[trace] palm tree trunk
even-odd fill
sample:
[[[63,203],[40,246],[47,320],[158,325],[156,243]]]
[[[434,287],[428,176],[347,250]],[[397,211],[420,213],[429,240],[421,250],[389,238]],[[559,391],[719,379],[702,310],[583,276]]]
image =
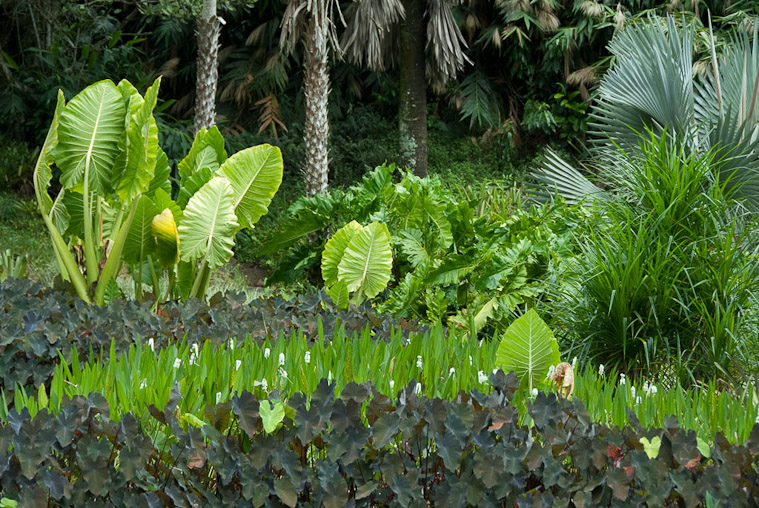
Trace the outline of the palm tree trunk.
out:
[[[400,152],[403,162],[419,176],[423,177],[427,175],[427,128],[425,62],[425,29],[424,22],[425,0],[403,0],[405,19],[401,22],[400,33],[400,59],[399,63],[400,79],[400,105],[399,116]]]
[[[304,89],[306,113],[304,133],[304,139],[306,150],[306,158],[304,170],[307,195],[312,196],[326,191],[328,186],[328,166],[329,162],[328,145],[329,134],[328,99],[330,88],[328,62],[328,52],[326,26],[321,26],[324,16],[312,16],[308,23],[307,35],[304,39]]]
[[[216,0],[204,0],[201,14],[197,21],[198,33],[197,37],[198,45],[196,91],[195,114],[194,130],[196,132],[203,128],[208,128],[214,125],[216,116],[215,101],[218,77],[218,42],[220,31],[220,24],[216,8]]]

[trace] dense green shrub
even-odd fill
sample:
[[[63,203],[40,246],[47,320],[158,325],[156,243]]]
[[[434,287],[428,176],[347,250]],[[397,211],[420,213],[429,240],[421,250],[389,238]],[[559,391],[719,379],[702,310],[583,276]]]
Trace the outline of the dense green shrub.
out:
[[[319,265],[325,244],[313,236],[320,231],[334,232],[353,220],[362,223],[377,221],[385,223],[389,229],[394,255],[394,274],[388,291],[378,298],[379,307],[398,317],[444,322],[473,332],[501,329],[510,322],[516,307],[542,294],[543,288],[540,283],[548,274],[557,259],[572,252],[571,229],[575,223],[582,220],[582,214],[568,213],[563,206],[549,206],[527,209],[518,192],[494,181],[478,187],[454,191],[435,176],[422,179],[386,164],[366,175],[361,183],[346,190],[333,190],[323,195],[298,200],[291,206],[289,218],[282,223],[281,229],[262,249],[262,254],[284,253],[278,266],[266,283],[273,284],[293,282]]]
[[[581,253],[566,265],[551,304],[558,323],[575,342],[579,355],[612,365],[626,372],[645,372],[665,382],[688,377],[693,381],[706,377],[740,374],[744,358],[754,356],[747,348],[749,335],[754,332],[748,319],[759,274],[755,220],[735,199],[735,193],[719,175],[720,160],[714,155],[688,155],[684,150],[669,147],[665,138],[652,137],[641,143],[644,159],[620,156],[609,171],[610,185],[619,195],[596,201],[596,219],[581,245]]]
[[[745,443],[731,445],[719,434],[710,450],[700,449],[694,432],[683,432],[673,419],[662,429],[612,428],[590,423],[582,404],[540,394],[529,407],[533,425],[521,425],[512,401],[517,384],[516,376],[499,373],[489,377],[495,389],[488,396],[475,391],[461,394],[455,401],[417,397],[410,385],[394,399],[376,395],[370,385],[348,385],[336,399],[333,387],[323,381],[309,399],[297,394],[286,402],[258,400],[248,392],[206,411],[212,424],[203,424],[177,416],[175,409],[182,395],[178,388],[163,411],[153,408],[149,421],[140,421],[127,414],[118,424],[107,418],[108,406],[101,396],[74,397],[55,418],[43,410],[32,419],[27,412],[11,413],[8,422],[0,426],[0,481],[4,498],[26,507],[46,506],[51,502],[65,506],[108,503],[115,506],[158,505],[310,504],[330,506],[423,506],[429,503],[441,506],[545,506],[696,505],[755,506],[759,495],[759,424]]]
[[[89,306],[70,292],[45,287],[27,280],[9,279],[0,285],[0,387],[10,393],[17,384],[33,388],[48,381],[54,370],[60,355],[69,359],[74,348],[85,358],[91,348],[96,352],[108,347],[114,338],[117,352],[124,351],[139,338],[146,340],[152,337],[158,346],[186,340],[189,344],[209,340],[216,344],[226,343],[230,338],[243,339],[248,336],[259,343],[269,337],[274,341],[282,333],[289,334],[295,327],[313,338],[321,326],[329,338],[338,322],[350,333],[369,327],[379,337],[388,337],[395,323],[374,313],[366,307],[352,307],[345,311],[336,311],[328,297],[316,294],[286,301],[281,298],[260,299],[247,303],[244,295],[229,295],[212,297],[209,303],[193,300],[183,303],[171,302],[160,306],[155,313],[150,302],[137,302],[118,299],[101,308]]]

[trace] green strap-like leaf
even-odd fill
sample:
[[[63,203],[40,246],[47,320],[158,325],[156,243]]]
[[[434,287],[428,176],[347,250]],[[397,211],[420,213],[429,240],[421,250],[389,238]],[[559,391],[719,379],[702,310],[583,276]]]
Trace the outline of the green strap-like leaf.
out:
[[[386,287],[390,279],[392,264],[392,253],[390,245],[390,236],[386,225],[378,222],[373,222],[356,233],[345,250],[343,257],[338,266],[338,280],[344,281],[351,292],[358,291],[370,298],[374,297]]]
[[[356,232],[360,231],[362,227],[357,221],[352,221],[335,233],[326,243],[322,256],[321,266],[323,279],[328,287],[335,285],[338,281],[338,266],[343,257],[345,251]]]
[[[496,354],[496,366],[502,368],[505,372],[514,371],[522,383],[527,383],[529,389],[538,384],[545,376],[550,366],[560,364],[560,358],[557,342],[550,329],[533,308],[512,323],[503,335]]]
[[[182,221],[178,228],[181,248],[181,260],[186,261],[204,260],[212,271],[224,264],[233,256],[234,235],[238,228],[234,207],[234,193],[228,181],[222,177],[215,177],[200,189],[190,200],[185,210]]]
[[[111,190],[111,173],[118,151],[119,140],[124,132],[126,107],[122,96],[111,81],[107,80],[93,84],[74,97],[63,110],[60,116],[58,131],[58,144],[55,151],[55,163],[61,170],[61,182],[64,188],[69,189],[80,185],[86,180],[91,191],[99,192]]]
[[[266,214],[272,198],[277,191],[281,183],[283,174],[283,162],[280,148],[264,144],[245,149],[235,154],[224,162],[217,173],[228,177],[235,194],[235,209],[241,228],[249,227],[256,223],[262,215]]]

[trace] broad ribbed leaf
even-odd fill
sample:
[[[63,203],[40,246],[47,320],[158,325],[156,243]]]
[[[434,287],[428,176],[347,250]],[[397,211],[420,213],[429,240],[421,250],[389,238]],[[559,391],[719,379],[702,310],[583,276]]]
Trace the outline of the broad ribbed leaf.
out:
[[[166,208],[159,214],[154,216],[151,223],[151,232],[155,240],[155,255],[161,265],[166,268],[171,268],[179,261],[179,240],[178,233],[174,217],[170,209]]]
[[[101,192],[112,189],[111,174],[115,159],[119,152],[118,145],[125,128],[126,105],[112,81],[107,80],[93,84],[74,97],[63,110],[60,116],[58,131],[58,144],[55,151],[55,163],[61,170],[61,182],[64,188],[68,189],[81,185],[86,178],[90,191]]]
[[[418,230],[415,229],[411,230],[401,230],[398,241],[401,249],[408,258],[414,268],[419,267],[420,265],[429,261],[430,257],[423,244],[422,233]]]
[[[183,179],[177,197],[177,203],[183,210],[189,201],[197,191],[213,178],[215,172],[218,167],[214,159],[208,166],[198,168],[195,172]],[[209,148],[206,150],[211,154],[211,149]]]
[[[528,312],[512,323],[503,335],[496,354],[496,367],[501,368],[505,372],[514,371],[522,384],[526,383],[530,389],[544,379],[550,366],[560,364],[560,358],[557,342],[550,329],[533,308]]]
[[[186,261],[206,260],[210,269],[213,270],[225,264],[233,255],[234,237],[238,225],[234,211],[234,193],[230,184],[224,177],[215,177],[194,194],[186,207],[182,221],[178,228],[181,247],[181,260]]]
[[[370,298],[374,297],[386,287],[390,279],[392,264],[392,253],[390,245],[390,236],[386,225],[378,222],[373,222],[356,233],[345,250],[343,257],[338,266],[338,280],[344,281],[351,292],[359,291]]]
[[[174,202],[166,191],[159,188],[155,192],[151,198],[159,210],[163,210],[169,208],[173,216],[176,223],[180,223],[183,215],[182,209]]]
[[[338,309],[342,309],[348,307],[349,297],[349,292],[345,283],[346,282],[341,281],[336,283],[332,286],[327,288],[327,292],[334,304]]]
[[[223,137],[216,126],[214,126],[207,130],[203,129],[197,132],[189,153],[183,160],[179,162],[177,167],[180,178],[184,186],[184,180],[203,167],[211,167],[215,171],[227,158]],[[210,147],[210,151],[205,149]]]
[[[114,180],[116,180],[116,191],[123,202],[129,202],[139,194],[147,191],[151,181],[154,177],[158,152],[158,128],[152,113],[156,104],[158,88],[160,84],[160,78],[147,90],[145,100],[138,94],[132,97],[130,104],[131,112],[123,145],[123,151],[119,156],[117,162],[117,169],[114,169]]]
[[[335,285],[338,281],[338,266],[342,259],[346,249],[356,233],[363,228],[357,221],[352,221],[335,233],[326,243],[322,256],[321,268],[324,281],[328,287]]]
[[[58,142],[58,119],[65,105],[65,99],[62,91],[60,89],[58,92],[56,107],[50,127],[43,145],[35,167],[33,179],[34,185],[39,207],[42,214],[48,215],[53,207],[53,201],[48,192],[52,176],[52,172],[50,168],[52,161],[51,153]]]
[[[125,262],[129,264],[135,264],[143,262],[149,254],[154,253],[156,244],[153,236],[151,226],[154,218],[160,211],[148,196],[141,196],[128,234],[126,238],[122,255]]]
[[[283,162],[280,148],[264,144],[245,149],[235,154],[224,162],[217,173],[227,177],[235,194],[235,212],[242,228],[249,227],[256,223],[260,217],[267,213],[271,200],[281,184],[283,173]]]

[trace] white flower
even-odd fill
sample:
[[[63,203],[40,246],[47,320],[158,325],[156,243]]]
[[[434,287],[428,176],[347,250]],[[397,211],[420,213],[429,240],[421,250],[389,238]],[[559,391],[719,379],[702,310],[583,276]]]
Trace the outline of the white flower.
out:
[[[455,373],[455,368],[453,367],[452,366],[449,370],[449,376],[453,376]]]
[[[235,370],[239,370],[240,366],[241,366],[242,362],[241,360],[236,360],[235,365]]]
[[[554,374],[555,372],[555,367],[554,365],[550,365],[546,377],[550,379]]]
[[[235,343],[234,339],[230,338],[228,342],[228,348],[234,350],[235,348]]]
[[[394,390],[395,383],[394,380],[390,380],[389,382],[389,386],[392,393]]]
[[[420,383],[416,383],[416,384],[414,388],[414,394],[418,396],[421,395],[422,391],[422,387]]]
[[[598,369],[599,376],[603,376],[604,374],[604,365],[602,364],[599,365],[599,371]]]
[[[649,393],[650,395],[654,395],[656,394],[658,390],[656,386],[652,384],[649,389]]]
[[[153,338],[149,338],[147,343],[151,350],[152,351],[154,352],[155,350],[155,345],[154,340]]]
[[[497,374],[498,370],[496,367],[494,370],[493,368],[492,374]]]
[[[488,380],[488,378],[484,371],[479,370],[481,371],[478,371],[478,382],[481,384],[485,384]]]
[[[222,396],[221,392],[217,392],[216,395],[216,404],[218,405],[221,401]]]
[[[271,348],[265,348],[264,351],[264,358],[267,359],[269,358],[271,350],[269,349]]]
[[[175,360],[173,365],[175,369],[178,369],[181,365],[181,359],[177,358]]]
[[[279,373],[282,378],[286,379],[288,378],[288,374],[287,371],[280,367],[279,372]]]
[[[650,386],[648,381],[645,381],[642,388],[644,393],[648,395]]]
[[[142,389],[146,388],[147,384],[147,380],[145,379],[143,379],[140,385],[140,389]]]
[[[574,357],[572,363],[572,369],[573,371],[576,370],[577,361],[578,361],[577,357]]]
[[[192,365],[197,365],[197,360],[196,355],[195,353],[191,353],[189,360],[189,363]]]
[[[473,364],[473,359],[471,355],[469,355],[469,363],[471,367]]]
[[[416,364],[417,368],[422,369],[423,367],[423,363],[421,354],[417,356]]]
[[[311,355],[310,351],[306,351],[304,355],[304,360],[306,364],[310,364],[311,359]]]
[[[285,365],[285,357],[284,353],[280,353],[278,362],[280,367]]]
[[[538,393],[538,389],[537,388],[533,388],[532,391],[532,395],[533,397],[537,397]]]
[[[199,348],[197,343],[193,343],[192,346],[193,355],[198,356],[199,352]]]
[[[636,393],[636,389],[634,385],[632,386],[631,387],[631,393],[632,397],[635,397]]]
[[[625,374],[620,374],[620,378],[619,383],[621,385],[625,385],[626,383],[626,378]]]
[[[264,391],[267,392],[268,392],[268,383],[265,377],[260,381],[254,381],[253,385],[256,386],[261,386]]]
[[[635,400],[635,404],[637,405],[641,403],[642,401],[642,400],[641,396],[637,396]]]
[[[332,373],[330,369],[328,372],[328,379],[327,377],[328,383],[330,383],[332,382]]]

